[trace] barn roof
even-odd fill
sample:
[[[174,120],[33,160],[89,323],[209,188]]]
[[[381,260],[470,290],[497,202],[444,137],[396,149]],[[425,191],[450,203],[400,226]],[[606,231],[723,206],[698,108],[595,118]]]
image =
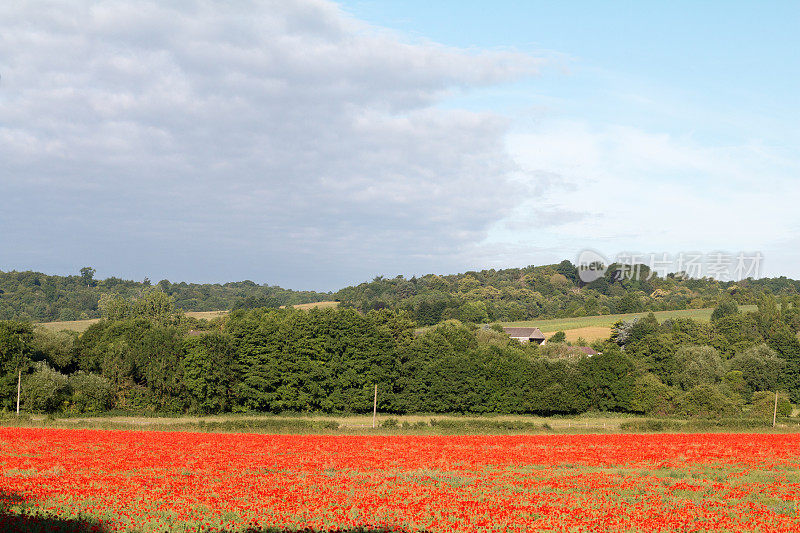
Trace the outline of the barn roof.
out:
[[[544,341],[545,337],[539,328],[534,327],[504,327],[503,329],[510,337],[515,338],[519,338],[540,339]]]

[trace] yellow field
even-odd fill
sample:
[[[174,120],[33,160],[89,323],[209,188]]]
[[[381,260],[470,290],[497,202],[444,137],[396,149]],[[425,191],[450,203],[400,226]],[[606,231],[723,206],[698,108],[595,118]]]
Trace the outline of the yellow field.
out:
[[[583,338],[588,343],[598,340],[609,339],[611,332],[611,328],[609,327],[590,326],[590,327],[577,328],[573,329],[563,330],[566,336],[566,341],[568,342],[575,343],[579,338]],[[548,339],[557,331],[543,331],[543,333]]]
[[[523,327],[538,327],[548,338],[557,331],[564,331],[568,342],[574,342],[580,337],[584,338],[588,343],[595,340],[608,338],[611,332],[611,325],[620,320],[629,320],[646,316],[648,312],[592,316],[543,320],[532,320],[512,322],[501,322],[502,326]],[[709,322],[714,308],[695,309],[653,312],[659,322],[671,318],[689,318],[700,321]],[[739,307],[742,312],[754,311],[757,306],[745,305]]]
[[[64,330],[82,332],[89,328],[93,324],[97,323],[101,319],[89,319],[85,320],[46,322],[36,324],[50,331],[60,331]],[[188,311],[184,313],[187,317],[210,320],[228,314],[226,309],[221,311]]]
[[[306,310],[314,308],[334,308],[339,306],[339,302],[335,301],[323,301],[319,302],[310,303],[302,304],[297,304],[290,306],[295,309]],[[286,307],[285,305],[281,307]]]
[[[66,330],[79,332],[83,332],[93,324],[97,323],[100,319],[89,319],[85,320],[46,322],[36,324],[50,331],[59,331]],[[227,315],[230,311],[224,310],[218,311],[189,311],[185,312],[185,316],[198,319],[212,320],[219,317]],[[337,307],[340,302],[330,301],[302,304],[291,306],[297,309],[307,310],[313,308],[328,308]]]
[[[36,325],[51,331],[76,331],[81,334],[88,329],[93,324],[100,322],[100,318],[91,318],[87,320],[70,320],[59,322],[38,322]],[[206,320],[212,320],[218,317],[227,315],[230,311],[186,311],[185,315],[192,318],[198,318]]]
[[[60,331],[64,330],[82,332],[89,328],[93,324],[99,322],[100,319],[87,319],[89,320],[64,321],[37,323],[37,325],[51,331]]]
[[[619,320],[629,320],[646,316],[648,312],[591,316],[542,320],[531,320],[512,322],[500,322],[504,326],[529,327],[537,327],[543,331],[556,331],[589,327],[610,327]],[[698,309],[677,310],[669,311],[657,311],[653,313],[660,322],[669,318],[689,318],[700,321],[709,322],[713,308]],[[755,310],[756,306],[745,306],[739,307],[742,312]]]
[[[188,311],[183,314],[188,317],[199,319],[212,320],[219,317],[227,315],[230,312],[226,310],[219,311]]]

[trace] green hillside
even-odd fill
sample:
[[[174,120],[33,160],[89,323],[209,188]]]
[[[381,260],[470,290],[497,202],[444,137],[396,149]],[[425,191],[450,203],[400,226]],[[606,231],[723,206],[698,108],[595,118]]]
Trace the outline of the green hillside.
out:
[[[156,289],[171,297],[177,309],[196,312],[296,305],[337,300],[342,307],[365,311],[387,309],[406,312],[422,327],[450,319],[473,323],[534,321],[655,312],[712,308],[721,300],[730,298],[740,305],[753,305],[762,293],[788,298],[800,293],[800,282],[786,278],[748,279],[737,282],[721,282],[708,278],[697,279],[675,274],[664,276],[652,275],[643,264],[640,279],[630,279],[620,275],[620,269],[612,265],[603,277],[589,284],[582,283],[573,264],[565,260],[558,264],[496,270],[492,269],[448,275],[429,274],[421,277],[376,277],[371,281],[344,288],[334,293],[293,290],[247,280],[218,284],[201,284],[163,280],[153,284],[148,280],[135,281],[116,278],[94,279],[94,270],[86,266],[79,275],[57,276],[34,272],[0,272],[0,318],[42,322],[87,320],[100,317],[100,299],[117,295],[128,300],[135,299],[148,290]]]
[[[500,322],[504,326],[536,327],[543,331],[563,331],[589,327],[610,327],[615,323],[621,320],[630,320],[646,316],[648,312],[604,315],[557,319],[533,320],[510,322]],[[661,311],[655,311],[654,315],[661,322],[670,318],[689,318],[703,322],[709,322],[714,308]],[[754,305],[744,305],[739,308],[742,312],[754,311],[758,308]]]
[[[146,279],[142,281],[123,280],[119,278],[95,279],[93,269],[84,268],[81,275],[67,276],[50,275],[31,271],[0,271],[0,320],[16,319],[41,322],[86,320],[100,317],[99,301],[102,295],[119,295],[124,298],[131,299],[152,288],[160,290],[173,298],[175,307],[185,311],[214,311],[241,308],[274,307],[331,300],[330,294],[307,291],[295,291],[265,284],[260,285],[250,280],[220,284],[173,283],[168,280],[162,280],[155,284]]]
[[[469,271],[462,274],[442,276],[432,274],[408,279],[401,276],[390,278],[377,277],[373,281],[340,290],[334,296],[345,307],[352,307],[362,311],[383,309],[402,310],[411,314],[420,326],[433,325],[449,318],[474,323],[536,321],[595,316],[605,316],[656,311],[694,310],[712,308],[721,300],[731,298],[740,305],[754,305],[761,293],[790,297],[800,293],[800,282],[786,278],[748,279],[737,282],[720,282],[710,278],[690,278],[677,273],[664,276],[652,275],[646,266],[640,265],[641,275],[639,279],[629,279],[621,275],[621,269],[612,265],[603,277],[589,284],[580,281],[576,267],[567,260],[558,264],[498,270]]]

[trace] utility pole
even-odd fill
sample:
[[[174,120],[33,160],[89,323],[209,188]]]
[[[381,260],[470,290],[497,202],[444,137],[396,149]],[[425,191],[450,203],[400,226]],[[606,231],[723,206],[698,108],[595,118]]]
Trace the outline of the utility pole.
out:
[[[377,404],[377,400],[378,386],[379,385],[375,384],[374,395],[373,411],[373,415],[372,428],[374,429],[376,426]]]
[[[778,393],[776,390],[775,395],[774,409],[773,416],[773,422],[772,427],[775,428],[776,424],[777,405],[778,403]]]
[[[16,411],[16,415],[19,416],[20,404],[21,381],[21,371],[19,371],[18,378],[18,388],[17,392]]]

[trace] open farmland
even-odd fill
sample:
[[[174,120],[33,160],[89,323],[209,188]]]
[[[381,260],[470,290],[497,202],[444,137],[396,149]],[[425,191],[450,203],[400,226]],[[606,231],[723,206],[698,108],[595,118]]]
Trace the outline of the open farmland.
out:
[[[82,332],[89,328],[93,324],[99,322],[100,319],[88,319],[86,320],[66,321],[44,322],[37,324],[51,331],[56,331],[67,330],[71,331]],[[227,315],[230,311],[224,310],[218,311],[188,311],[183,314],[191,318],[210,320]],[[338,306],[340,302],[332,301],[323,301],[304,304],[297,304],[290,307],[306,310],[316,308],[334,308]]]
[[[611,327],[593,326],[562,330],[565,334],[565,339],[567,342],[576,343],[580,338],[587,342],[592,342],[596,340],[608,339],[611,333]],[[549,338],[558,331],[543,331],[545,337]]]
[[[319,302],[315,302],[302,304],[297,304],[289,306],[295,309],[307,310],[317,308],[324,309],[329,308],[333,308],[338,307],[339,303],[338,301],[323,301]],[[285,305],[280,307],[286,307]]]
[[[350,530],[363,527],[395,531],[467,532],[478,531],[784,531],[800,529],[800,435],[769,434],[462,436],[293,436],[0,428],[0,527],[11,530],[49,519],[51,523],[97,531],[236,531],[250,527],[294,531]]]
[[[65,321],[45,322],[36,324],[50,331],[60,331],[64,330],[82,332],[89,328],[93,324],[97,323],[101,319],[87,319],[85,320]]]
[[[645,316],[647,312],[640,313],[617,314],[541,320],[532,320],[512,322],[502,322],[502,326],[528,326],[537,327],[548,337],[558,331],[565,331],[568,342],[575,342],[578,338],[582,338],[588,342],[609,337],[611,326],[619,320],[628,320]],[[695,309],[653,312],[659,321],[677,317],[690,318],[701,321],[709,321],[713,308]],[[99,321],[99,319],[39,323],[39,325],[51,331],[69,330],[83,332],[91,325]],[[204,311],[200,312],[188,311],[184,315],[194,318],[211,320],[218,317],[227,315],[228,311]],[[304,304],[299,304],[292,306],[297,309],[328,308],[336,308],[340,302],[329,301]],[[742,312],[754,310],[756,306],[739,306]]]
[[[608,338],[613,324],[621,320],[630,320],[647,316],[649,312],[602,315],[541,320],[531,320],[511,322],[502,322],[501,325],[515,327],[537,327],[548,337],[558,331],[565,331],[568,341],[575,342],[580,336],[589,342],[594,340]],[[708,308],[694,309],[663,311],[657,311],[653,313],[660,322],[670,318],[689,318],[699,321],[708,322],[714,309],[709,307]],[[747,305],[739,306],[740,312],[747,312],[755,310],[757,306]]]
[[[70,331],[83,332],[93,324],[97,323],[101,319],[87,319],[85,320],[48,322],[38,323],[38,325],[43,327],[48,330],[53,331],[69,330]],[[199,319],[210,320],[226,315],[229,311],[188,311],[184,313],[187,317]]]

